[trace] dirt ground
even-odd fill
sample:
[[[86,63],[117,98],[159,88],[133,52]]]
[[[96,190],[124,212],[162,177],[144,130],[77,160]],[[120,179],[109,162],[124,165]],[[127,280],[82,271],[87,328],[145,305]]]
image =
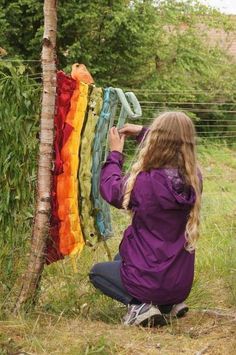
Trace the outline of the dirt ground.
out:
[[[186,354],[203,355],[201,354],[218,355],[236,355],[236,314],[227,310],[227,312],[217,311],[220,315],[216,314],[208,314],[201,311],[190,311],[187,316],[181,319],[173,321],[170,325],[160,328],[125,327],[118,324],[110,324],[99,321],[93,321],[79,318],[69,319],[62,316],[57,318],[44,314],[38,314],[36,318],[30,320],[20,319],[0,322],[0,354],[18,355],[22,354],[69,354],[73,355],[80,354],[118,354],[122,355],[161,354],[165,355]],[[222,313],[227,315],[221,316]]]

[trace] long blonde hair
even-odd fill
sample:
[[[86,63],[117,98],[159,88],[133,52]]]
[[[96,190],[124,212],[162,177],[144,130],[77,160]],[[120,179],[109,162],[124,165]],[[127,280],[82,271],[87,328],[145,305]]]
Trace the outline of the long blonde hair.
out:
[[[182,112],[164,112],[155,119],[149,128],[146,139],[142,139],[138,152],[137,160],[131,167],[129,176],[124,187],[124,196],[122,206],[127,210],[130,200],[130,196],[138,174],[142,171],[148,171],[152,168],[174,167],[178,169],[186,183],[194,188],[196,196],[195,202],[190,212],[186,227],[185,235],[186,243],[185,247],[187,251],[191,252],[195,249],[197,240],[199,236],[198,230],[200,218],[201,194],[201,190],[200,183],[197,171],[196,144],[196,133],[194,125],[192,121],[187,115]]]

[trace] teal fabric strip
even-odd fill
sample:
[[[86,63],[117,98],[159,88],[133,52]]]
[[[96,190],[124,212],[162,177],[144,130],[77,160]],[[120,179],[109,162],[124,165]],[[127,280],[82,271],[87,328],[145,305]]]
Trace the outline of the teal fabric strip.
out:
[[[94,141],[93,152],[92,179],[92,198],[94,206],[94,213],[96,226],[100,237],[104,239],[112,236],[112,232],[110,210],[110,206],[104,201],[100,195],[99,188],[99,181],[103,155],[110,120],[111,116],[115,116],[117,104],[117,98],[114,92],[111,88],[106,88],[104,91],[104,98],[102,110],[96,127],[96,132]]]
[[[129,118],[136,118],[142,116],[142,111],[141,107],[137,98],[133,92],[128,92],[124,93],[121,89],[116,88],[115,90],[116,90],[118,96],[121,103],[121,109],[120,114],[117,125],[117,128],[121,128],[124,124],[126,119]],[[131,107],[130,105],[132,105],[132,109]]]
[[[132,119],[142,116],[142,111],[141,107],[137,98],[133,92],[128,92],[124,93],[122,89],[118,88],[111,88],[111,92],[116,96],[117,104],[116,102],[116,106],[119,102],[121,106],[119,117],[118,120],[116,127],[119,129],[124,125],[127,118],[131,118]],[[106,159],[109,151],[108,136],[107,137],[106,147],[104,155],[104,162]],[[109,131],[112,126],[114,126],[115,117],[115,113],[114,115],[111,115],[111,117],[108,130]]]
[[[124,93],[120,88],[105,88],[104,93],[103,106],[96,128],[96,132],[94,141],[93,152],[92,177],[92,199],[94,206],[95,223],[100,238],[106,239],[112,236],[111,217],[109,204],[104,201],[100,195],[99,188],[99,182],[101,166],[106,159],[109,150],[108,141],[108,131],[114,124],[118,104],[121,105],[117,126],[119,129],[123,126],[127,118],[134,118],[142,116],[142,111],[139,103],[134,93],[130,92]]]

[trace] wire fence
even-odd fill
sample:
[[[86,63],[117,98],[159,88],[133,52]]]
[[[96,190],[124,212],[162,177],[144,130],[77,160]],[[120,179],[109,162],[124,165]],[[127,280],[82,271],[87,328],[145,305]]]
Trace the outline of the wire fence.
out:
[[[222,97],[222,92],[212,89],[191,89],[181,90],[166,89],[156,90],[152,89],[124,88],[124,91],[132,90],[137,96],[142,107],[143,117],[135,121],[138,122],[149,125],[154,118],[159,114],[168,110],[179,110],[191,115],[194,121],[198,136],[200,140],[200,145],[206,139],[210,141],[216,141],[220,144],[224,144],[227,142],[232,145],[236,139],[236,98],[236,93],[231,93],[231,96],[235,97],[235,98],[228,101]],[[27,78],[31,81],[24,86],[27,87],[42,87],[42,72],[38,72],[34,73],[26,73],[18,74],[19,77]],[[1,59],[0,63],[24,63],[38,63],[41,61],[37,59]],[[198,99],[198,96],[203,94],[208,97],[208,100]],[[190,98],[179,99],[179,95],[190,95]],[[211,94],[215,96],[212,102],[209,98]],[[191,97],[192,94],[195,98]]]
[[[125,88],[124,91],[132,91],[136,94],[142,108],[143,116],[129,121],[138,124],[150,125],[154,118],[163,111],[179,110],[185,112],[191,116],[195,124],[198,136],[197,141],[199,152],[200,161],[202,164],[205,183],[203,198],[204,204],[202,216],[208,221],[213,218],[217,219],[218,215],[230,216],[230,223],[228,220],[220,222],[224,226],[224,230],[235,231],[235,226],[232,230],[233,217],[230,214],[235,211],[236,195],[236,93],[231,93],[230,100],[223,100],[222,93],[215,90],[182,90],[184,91],[163,90],[133,89]],[[37,73],[20,74],[19,77],[27,77],[30,82],[25,84],[25,88],[35,87],[42,88],[42,72],[35,72]],[[125,146],[124,155],[129,158],[135,154],[136,149],[134,141],[128,140]],[[41,62],[37,60],[20,61],[22,60],[3,60],[7,62]],[[205,100],[200,96],[204,94]],[[205,226],[210,230],[208,225]],[[30,118],[26,116],[25,119]]]
[[[138,124],[150,125],[154,119],[161,113],[165,111],[182,111],[190,115],[193,119],[196,128],[198,139],[197,137],[198,154],[203,175],[204,181],[202,211],[201,216],[202,220],[201,229],[201,234],[205,235],[218,234],[216,235],[224,234],[228,239],[235,235],[236,229],[235,219],[236,215],[236,106],[236,95],[233,93],[230,101],[222,102],[222,95],[213,93],[213,100],[209,101],[210,92],[199,91],[177,92],[141,90],[133,90],[138,98],[142,108],[143,113],[143,117],[132,121]],[[128,160],[130,154],[134,155],[137,149],[131,140],[124,146],[128,148],[125,156]],[[198,95],[204,94],[209,98],[206,100],[198,99]],[[183,96],[188,94],[190,98],[179,99],[179,95]],[[191,95],[195,95],[194,101]]]

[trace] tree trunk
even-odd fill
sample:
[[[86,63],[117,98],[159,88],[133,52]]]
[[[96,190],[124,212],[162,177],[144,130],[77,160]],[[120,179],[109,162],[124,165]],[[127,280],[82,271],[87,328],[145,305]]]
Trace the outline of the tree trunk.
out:
[[[31,248],[28,265],[22,280],[21,290],[15,306],[15,312],[18,312],[24,305],[27,309],[34,304],[44,264],[46,241],[48,236],[49,224],[49,220],[51,209],[50,203],[51,189],[51,176],[53,147],[54,127],[55,95],[56,97],[56,68],[55,59],[56,33],[57,23],[56,0],[44,0],[44,30],[42,52],[43,89],[42,101],[41,122],[40,139],[38,163],[37,188],[37,195],[34,226],[33,224]]]

